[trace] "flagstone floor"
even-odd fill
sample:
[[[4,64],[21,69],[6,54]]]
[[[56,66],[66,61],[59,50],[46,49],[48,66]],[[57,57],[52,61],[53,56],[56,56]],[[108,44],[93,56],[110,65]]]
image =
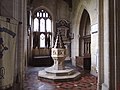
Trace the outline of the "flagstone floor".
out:
[[[75,81],[61,82],[56,82],[44,80],[39,80],[38,77],[38,71],[44,69],[44,67],[28,67],[27,71],[26,72],[26,77],[24,81],[24,90],[97,90],[97,77],[94,76],[88,73],[85,73],[84,76],[83,74],[81,78]]]

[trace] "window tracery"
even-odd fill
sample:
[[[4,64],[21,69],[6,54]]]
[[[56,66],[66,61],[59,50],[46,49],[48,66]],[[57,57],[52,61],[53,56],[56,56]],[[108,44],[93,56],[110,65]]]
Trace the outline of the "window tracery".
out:
[[[46,45],[51,42],[51,38],[49,42],[47,38],[49,37],[47,37],[49,33],[50,39],[52,35],[52,19],[50,15],[46,10],[42,9],[38,11],[34,14],[34,33],[39,33],[37,34],[39,38],[38,41],[39,39],[38,44],[37,46],[34,42],[33,40],[33,46],[35,46],[34,49],[36,47],[45,48],[49,46],[51,45]],[[34,34],[33,35],[34,37]]]

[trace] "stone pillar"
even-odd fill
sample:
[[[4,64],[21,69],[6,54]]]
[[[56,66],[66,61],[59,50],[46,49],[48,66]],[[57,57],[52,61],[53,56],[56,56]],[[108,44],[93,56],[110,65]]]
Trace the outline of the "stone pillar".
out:
[[[115,49],[115,88],[116,86],[115,90],[120,90],[120,0],[114,0],[115,5],[114,3],[115,6],[111,8],[114,8],[114,16],[115,14],[114,19],[115,19],[113,23],[115,24],[113,25],[117,25],[113,28],[115,29],[114,33],[115,33],[114,39],[115,37],[116,41],[115,44],[116,42]]]
[[[100,25],[100,29],[101,29],[99,34],[100,42],[100,47],[103,46],[100,50],[100,60],[99,64],[100,66],[98,67],[102,67],[101,59],[102,60],[103,58],[104,62],[103,65],[104,65],[103,69],[101,68],[99,68],[99,76],[98,81],[99,83],[103,83],[102,86],[102,90],[119,90],[120,88],[120,77],[119,79],[120,73],[120,65],[119,67],[120,61],[120,55],[119,57],[120,51],[120,39],[119,41],[120,37],[120,33],[119,29],[120,27],[119,27],[120,25],[119,20],[120,16],[119,12],[120,4],[119,6],[120,1],[118,0],[102,0],[102,1],[100,0],[99,3],[99,8],[102,8],[99,11],[100,15],[101,15],[99,19]],[[102,70],[104,71],[104,75],[102,74]],[[104,47],[104,50],[102,52],[102,48]],[[101,35],[102,35],[104,39],[102,39]],[[104,7],[103,9],[101,6],[101,5]],[[101,27],[104,25],[104,28]],[[102,33],[101,30],[104,30]],[[104,46],[103,45],[104,43]]]
[[[104,15],[104,19],[103,24],[104,22],[104,29],[103,27],[104,33],[103,31],[104,36],[103,34],[104,40],[103,39],[104,45],[104,59],[103,57],[104,63],[104,83],[102,85],[102,90],[109,90],[109,82],[110,78],[109,77],[110,73],[109,68],[110,70],[109,64],[110,60],[109,62],[110,58],[109,53],[110,52],[109,49],[109,25],[108,27],[109,23],[109,12],[107,12],[109,9],[108,5],[109,7],[109,1],[108,0],[104,0],[103,2],[104,4],[103,5],[104,9],[103,7],[104,11],[103,10]]]
[[[27,0],[19,0],[21,1],[18,0],[17,4],[19,5],[17,6],[19,11],[18,14],[18,18],[17,18],[19,21],[18,34],[17,38],[18,36],[17,49],[17,57],[18,61],[17,59],[18,69],[18,80],[20,81],[17,81],[21,84],[20,85],[21,90],[23,86],[23,82],[25,73],[25,62],[26,58],[25,60],[25,54],[28,52],[24,50],[26,49],[26,45],[25,43],[27,42],[24,40],[27,40],[26,35],[27,26],[26,21],[27,15],[26,17],[27,11],[26,9],[27,5]]]
[[[98,29],[99,27],[98,34],[98,38],[99,36],[98,40],[99,38],[98,43],[99,52],[98,59],[99,57],[98,64],[98,77],[97,90],[101,90],[102,86],[102,84],[104,81],[104,47],[103,49],[104,45],[104,41],[103,43],[104,39],[104,26],[103,19],[104,21],[103,16],[103,1],[105,0],[99,0],[98,4],[99,2],[98,6],[99,4],[99,11],[98,9],[99,13],[99,17],[98,15],[99,19],[99,24]]]
[[[109,79],[110,75],[109,77],[110,73],[110,69],[109,65],[110,61],[110,58],[109,51],[110,53],[109,46],[110,48],[109,43],[110,45],[109,41],[109,37],[110,39],[109,34],[109,1],[107,0],[99,0],[99,70],[98,75],[99,73],[98,78],[98,88],[96,89],[101,90],[101,84],[102,86],[102,90],[109,90],[109,89],[110,82],[109,84],[110,77]]]

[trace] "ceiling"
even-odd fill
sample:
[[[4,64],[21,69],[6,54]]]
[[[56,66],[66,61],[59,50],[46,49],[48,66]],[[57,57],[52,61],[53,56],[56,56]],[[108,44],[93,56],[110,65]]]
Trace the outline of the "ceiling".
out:
[[[72,0],[62,0],[65,1],[69,6],[69,8],[72,8]],[[28,5],[31,5],[34,0],[27,0]]]
[[[64,0],[69,6],[69,8],[72,8],[72,0]]]

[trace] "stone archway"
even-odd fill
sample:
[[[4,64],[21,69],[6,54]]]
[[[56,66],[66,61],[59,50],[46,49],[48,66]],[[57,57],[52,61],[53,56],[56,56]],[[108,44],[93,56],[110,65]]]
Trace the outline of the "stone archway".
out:
[[[91,55],[91,49],[90,51],[91,47],[90,49],[91,41],[91,34],[90,33],[91,29],[90,25],[91,27],[90,21],[90,17],[88,12],[86,12],[88,11],[84,9],[81,19],[80,23],[79,34],[80,35],[79,42],[79,46],[80,44],[79,49],[79,56],[83,56],[87,54]]]
[[[90,72],[91,70],[91,32],[90,34],[91,30],[90,17],[88,12],[86,12],[88,11],[84,9],[81,17],[80,25],[79,28],[80,26],[79,31],[79,55],[80,56],[76,57],[77,63],[76,62],[77,66],[82,67],[86,72],[86,70]]]

